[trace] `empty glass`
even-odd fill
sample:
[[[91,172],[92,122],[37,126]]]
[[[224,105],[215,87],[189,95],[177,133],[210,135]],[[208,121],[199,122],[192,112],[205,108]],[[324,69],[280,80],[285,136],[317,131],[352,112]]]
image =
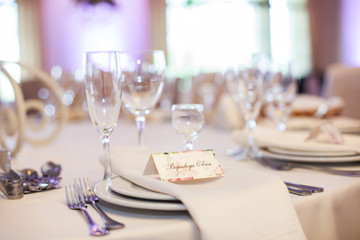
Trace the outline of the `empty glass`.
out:
[[[112,51],[106,51],[102,52],[87,52],[84,57],[85,71],[85,92],[87,104],[92,123],[94,124],[102,139],[104,164],[105,168],[104,179],[111,180],[111,168],[109,146],[110,136],[116,125],[119,116],[121,104],[121,95],[122,91],[121,86],[121,72],[118,63],[118,52]]]
[[[189,151],[193,150],[193,142],[198,136],[203,126],[204,122],[204,113],[203,115],[204,107],[202,104],[176,104],[172,106],[172,124],[178,135],[179,135],[183,138],[185,145],[185,151]]]
[[[194,77],[193,78],[196,94],[195,96],[199,98],[198,101],[204,105],[204,112],[205,116],[207,116],[211,114],[213,110],[213,108],[222,88],[222,86],[224,82],[223,74],[219,72],[220,73],[201,73]]]
[[[166,65],[164,52],[159,50],[154,51],[138,51],[131,53],[120,53],[120,64],[123,74],[123,88],[122,99],[126,108],[130,110],[135,116],[138,132],[138,145],[144,145],[144,135],[146,115],[149,114],[151,109],[154,108],[159,99],[160,99],[164,84],[164,78]]]
[[[266,93],[267,107],[269,115],[275,123],[277,127],[280,131],[286,131],[286,123],[289,116],[291,112],[291,105],[296,95],[297,89],[297,82],[292,73],[291,63],[286,63],[284,64],[274,64],[271,73],[271,83],[269,88]]]
[[[252,158],[256,155],[257,151],[253,137],[253,131],[256,126],[256,121],[260,111],[262,103],[264,72],[265,71],[260,65],[260,63],[255,56],[248,65],[237,65],[234,67],[229,69],[225,75],[227,86],[230,93],[234,100],[237,104],[243,116],[246,123],[246,128],[248,139],[248,145],[242,148],[238,151],[237,158],[242,159],[247,157]]]

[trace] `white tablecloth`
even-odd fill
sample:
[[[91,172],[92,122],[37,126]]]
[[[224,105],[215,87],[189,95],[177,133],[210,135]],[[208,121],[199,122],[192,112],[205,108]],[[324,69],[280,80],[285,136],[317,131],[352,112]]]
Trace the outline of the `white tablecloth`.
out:
[[[195,142],[195,149],[213,149],[221,164],[225,166],[233,166],[260,171],[278,176],[287,181],[325,187],[325,192],[304,197],[290,195],[304,231],[308,239],[360,239],[360,178],[337,176],[308,170],[276,171],[266,168],[251,160],[239,161],[225,155],[226,149],[236,147],[227,131],[214,129],[210,126],[205,126],[199,137]],[[55,190],[25,195],[21,200],[10,200],[0,197],[0,239],[89,239],[88,228],[84,218],[79,211],[70,211],[67,207],[63,188]],[[12,162],[13,169],[33,168],[40,171],[40,166],[48,160],[62,165],[62,186],[73,183],[74,177],[89,177],[93,183],[101,181],[103,176],[103,168],[99,160],[102,151],[99,136],[89,121],[69,123],[57,139],[48,145],[35,147],[27,144]],[[199,239],[199,232],[189,215],[185,212],[174,212],[133,209],[114,205],[102,202],[105,211],[113,218],[127,224],[124,229],[112,231],[101,239]],[[148,122],[146,128],[145,144],[158,151],[180,151],[183,146],[180,138],[171,127],[170,123]],[[137,138],[135,123],[121,119],[111,138],[110,148],[125,145],[136,145]],[[90,212],[100,224],[99,218],[93,209],[89,207]]]

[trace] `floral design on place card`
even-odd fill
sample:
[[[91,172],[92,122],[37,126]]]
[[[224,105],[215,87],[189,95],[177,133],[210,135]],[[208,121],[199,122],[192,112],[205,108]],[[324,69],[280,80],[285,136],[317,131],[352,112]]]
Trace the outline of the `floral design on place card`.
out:
[[[217,177],[223,176],[224,174],[220,165],[213,151],[214,150],[201,150],[199,151],[186,151],[182,152],[162,153],[156,153],[152,154],[150,158],[146,168],[143,174],[159,174],[161,180],[166,181],[175,181],[184,180],[199,179]]]

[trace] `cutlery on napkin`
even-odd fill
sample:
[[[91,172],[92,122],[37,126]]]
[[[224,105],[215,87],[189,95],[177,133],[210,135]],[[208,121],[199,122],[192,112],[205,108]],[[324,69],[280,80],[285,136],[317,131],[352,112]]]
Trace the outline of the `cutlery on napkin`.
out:
[[[202,239],[259,239],[263,238],[272,239],[306,239],[300,224],[287,190],[281,179],[275,176],[238,168],[224,168],[225,176],[223,177],[193,181],[166,182],[150,176],[144,176],[143,172],[152,150],[144,148],[137,148],[124,147],[113,149],[114,156],[112,164],[114,173],[126,178],[136,184],[151,190],[164,193],[173,196],[181,201],[186,207],[200,231]]]

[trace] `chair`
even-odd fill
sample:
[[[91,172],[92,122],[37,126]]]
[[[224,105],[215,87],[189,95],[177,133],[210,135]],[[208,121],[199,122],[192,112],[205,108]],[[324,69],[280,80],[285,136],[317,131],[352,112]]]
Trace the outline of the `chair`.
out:
[[[341,97],[344,101],[344,106],[341,115],[354,118],[360,119],[360,109],[359,105],[360,99],[360,67],[352,67],[346,66],[342,64],[332,64],[327,67],[325,71],[325,80],[322,95],[326,98],[330,97],[335,96]]]
[[[61,87],[43,70],[37,69],[21,63],[15,63],[0,61],[0,81],[4,81],[8,80],[14,91],[14,102],[0,102],[0,145],[10,150],[14,156],[21,148],[22,144],[26,141],[33,144],[44,144],[54,139],[60,132],[68,119],[68,108],[62,101],[63,92]],[[9,65],[15,65],[19,66],[24,76],[28,77],[29,81],[38,81],[52,96],[51,102],[55,105],[51,105],[49,110],[53,111],[52,107],[56,108],[53,116],[46,110],[48,106],[43,99],[25,99],[22,87],[8,71]],[[33,86],[28,87],[33,89]],[[10,138],[10,141],[5,140]]]

